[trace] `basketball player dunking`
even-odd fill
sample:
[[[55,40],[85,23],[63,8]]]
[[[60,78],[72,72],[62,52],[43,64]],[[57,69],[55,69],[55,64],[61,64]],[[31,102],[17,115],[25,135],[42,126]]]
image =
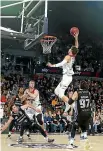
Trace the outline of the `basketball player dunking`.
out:
[[[69,109],[71,104],[72,104],[71,99],[69,102],[69,98],[66,96],[64,94],[66,90],[72,81],[72,75],[74,74],[73,69],[73,65],[75,61],[75,58],[78,52],[78,45],[79,47],[78,38],[78,34],[79,33],[75,34],[74,39],[75,37],[75,46],[73,46],[69,49],[68,54],[69,55],[66,55],[63,61],[57,64],[53,64],[49,63],[46,65],[49,67],[62,67],[63,69],[63,75],[62,80],[56,88],[55,90],[55,94],[61,99],[62,99],[63,102],[64,100],[66,107],[65,111],[66,113]]]

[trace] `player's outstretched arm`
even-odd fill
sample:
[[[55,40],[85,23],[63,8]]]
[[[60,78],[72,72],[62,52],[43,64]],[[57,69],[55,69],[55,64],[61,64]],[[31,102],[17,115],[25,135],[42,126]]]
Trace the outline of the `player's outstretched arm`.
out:
[[[70,105],[74,103],[78,98],[78,94],[76,90],[73,94],[72,98],[69,99],[68,104]]]
[[[9,119],[5,124],[5,125],[2,126],[4,127],[1,127],[1,133],[8,128],[13,119],[13,117],[11,115]]]
[[[78,48],[79,48],[78,35],[78,33],[74,35],[75,41],[75,47]]]
[[[62,62],[55,64],[48,63],[47,66],[50,67],[61,67],[66,64],[66,63],[70,61],[71,57],[70,59],[70,56],[66,55],[68,56],[65,56],[64,60]]]

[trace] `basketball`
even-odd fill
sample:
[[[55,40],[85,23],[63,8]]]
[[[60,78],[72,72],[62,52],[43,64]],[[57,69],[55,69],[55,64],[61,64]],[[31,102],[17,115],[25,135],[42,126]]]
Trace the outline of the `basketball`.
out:
[[[76,27],[72,27],[70,30],[70,33],[73,37],[77,32],[79,35],[79,29]]]

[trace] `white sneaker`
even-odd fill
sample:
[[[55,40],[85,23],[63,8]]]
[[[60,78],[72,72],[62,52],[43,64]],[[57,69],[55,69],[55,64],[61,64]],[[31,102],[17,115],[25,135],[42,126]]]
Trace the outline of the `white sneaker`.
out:
[[[70,144],[65,148],[69,149],[73,149],[73,145],[71,144]]]

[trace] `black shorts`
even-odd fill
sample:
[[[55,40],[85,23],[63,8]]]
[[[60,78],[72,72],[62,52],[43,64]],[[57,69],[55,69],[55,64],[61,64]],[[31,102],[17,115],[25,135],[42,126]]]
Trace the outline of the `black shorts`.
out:
[[[89,112],[80,112],[82,113],[78,114],[77,119],[78,124],[81,128],[81,126],[85,126],[88,127],[91,116],[91,113]]]

